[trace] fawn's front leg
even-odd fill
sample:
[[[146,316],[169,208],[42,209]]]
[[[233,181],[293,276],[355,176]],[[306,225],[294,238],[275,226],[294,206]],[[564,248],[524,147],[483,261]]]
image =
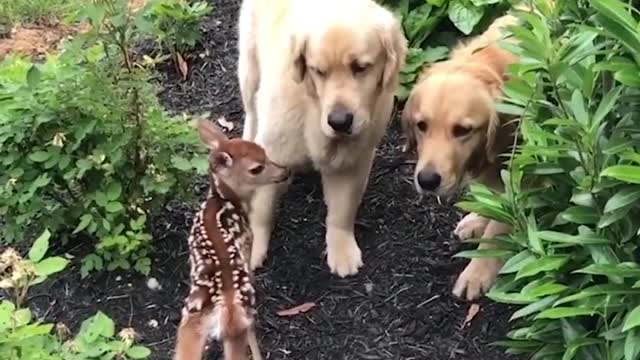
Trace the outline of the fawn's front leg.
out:
[[[463,297],[466,293],[466,299],[470,301],[478,298],[489,290],[494,283],[503,263],[502,259],[498,258],[473,258],[464,270],[459,276],[454,287],[453,292],[457,297]],[[511,226],[491,219],[486,227],[482,239],[492,239],[499,235],[508,234],[511,230]],[[493,249],[497,248],[495,244],[481,243],[478,248],[479,250]]]
[[[373,160],[373,151],[370,156],[358,162],[355,168],[340,172],[326,171],[321,172],[324,196],[327,208],[326,227],[327,261],[331,272],[343,277],[357,273],[359,268],[363,265],[362,256],[354,235],[354,227],[356,215],[366,188]]]

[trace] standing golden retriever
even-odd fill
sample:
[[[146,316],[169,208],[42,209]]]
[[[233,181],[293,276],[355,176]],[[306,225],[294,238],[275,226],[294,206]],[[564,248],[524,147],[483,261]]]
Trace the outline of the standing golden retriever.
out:
[[[417,148],[418,159],[413,180],[418,192],[431,192],[447,197],[458,192],[471,178],[495,189],[503,188],[499,173],[502,164],[497,157],[513,143],[513,128],[496,111],[495,102],[501,95],[501,90],[509,65],[517,61],[516,56],[500,47],[497,43],[503,37],[504,27],[517,23],[517,18],[508,15],[496,20],[485,33],[453,50],[450,59],[433,65],[425,70],[411,94],[403,112],[402,123],[408,140],[407,149]],[[492,286],[502,265],[499,259],[489,258],[478,258],[472,260],[459,277],[454,288],[454,294],[460,297],[466,293],[467,300],[475,299]],[[489,220],[472,213],[461,220],[454,232],[463,239],[481,235],[486,238],[492,238],[499,234],[509,233],[510,229],[507,225]],[[479,248],[485,248],[490,245],[482,244]]]
[[[354,236],[355,217],[366,187],[376,147],[381,139],[389,122],[400,70],[404,63],[407,45],[399,22],[389,11],[370,0],[243,0],[239,23],[239,79],[245,113],[244,140],[254,140],[265,148],[269,157],[281,165],[300,170],[311,166],[320,172],[327,211],[326,230],[327,261],[331,271],[342,277],[356,273],[363,263],[360,250]],[[274,212],[278,197],[286,189],[283,185],[266,186],[256,193],[251,205],[250,220],[254,236],[251,264],[253,268],[260,266],[266,257],[274,219]]]

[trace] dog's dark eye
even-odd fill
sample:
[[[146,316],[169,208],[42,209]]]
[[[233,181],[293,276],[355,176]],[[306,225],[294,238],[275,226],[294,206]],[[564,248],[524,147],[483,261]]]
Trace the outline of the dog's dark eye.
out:
[[[424,121],[420,121],[416,123],[416,125],[419,131],[424,132],[426,132],[428,127],[426,122]]]
[[[471,127],[459,125],[455,125],[453,129],[453,135],[456,137],[463,137],[467,135],[473,130]]]
[[[324,71],[318,68],[314,67],[311,67],[312,71],[317,74],[317,75],[321,77],[325,77],[326,75],[326,71]]]
[[[260,174],[264,169],[264,166],[262,165],[257,165],[249,170],[251,174],[256,175]]]
[[[361,64],[357,62],[353,62],[351,65],[351,69],[353,74],[356,75],[363,73],[369,68],[369,64]]]

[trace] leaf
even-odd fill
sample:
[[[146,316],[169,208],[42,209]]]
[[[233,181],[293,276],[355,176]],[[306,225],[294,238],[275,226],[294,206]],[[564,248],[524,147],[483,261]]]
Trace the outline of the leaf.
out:
[[[29,259],[34,262],[39,262],[43,258],[49,247],[49,241],[51,237],[51,232],[46,228],[43,233],[35,240],[28,254]]]
[[[72,233],[72,234],[76,234],[85,229],[93,220],[93,218],[91,214],[85,214],[80,218],[80,222],[79,223]]]
[[[585,225],[588,224],[593,224],[598,223],[599,217],[595,209],[587,207],[579,206],[572,206],[558,215],[565,220],[573,223]]]
[[[105,207],[106,210],[111,213],[115,213],[120,212],[124,209],[123,205],[119,202],[109,202]]]
[[[627,277],[640,277],[640,269],[637,265],[633,264],[625,263],[615,265],[613,264],[593,264],[573,272],[578,273],[596,275],[612,276]]]
[[[539,237],[545,241],[556,243],[566,244],[585,245],[593,245],[610,244],[611,240],[595,235],[571,235],[563,233],[552,231],[541,231],[537,233]]]
[[[606,94],[600,103],[593,117],[594,124],[598,124],[610,113],[617,103],[617,102],[624,87],[620,86],[615,89],[613,89]]]
[[[584,98],[580,90],[575,89],[573,93],[569,106],[577,122],[584,126],[588,125],[589,119],[589,115],[588,115],[584,101]]]
[[[466,316],[461,327],[462,329],[469,325],[479,312],[480,310],[480,305],[476,303],[472,304],[471,304],[469,308]]]
[[[624,322],[623,328],[622,331],[625,332],[640,325],[640,305],[636,307],[627,315],[627,316]]]
[[[181,156],[175,155],[174,154],[171,158],[171,162],[174,168],[175,168],[182,171],[187,171],[191,170],[193,166],[192,165],[190,161],[185,158]]]
[[[569,257],[565,256],[555,255],[545,256],[534,261],[529,263],[521,268],[518,272],[516,276],[516,280],[527,277],[533,276],[542,272],[550,271],[559,269],[559,268],[569,261]]]
[[[121,182],[115,181],[111,183],[107,189],[107,193],[106,194],[107,198],[109,201],[113,201],[119,198],[122,192],[122,187],[120,183]]]
[[[95,342],[99,337],[104,337],[109,338],[114,336],[115,330],[115,326],[112,320],[99,310],[94,316],[82,322],[80,333],[77,336],[86,342],[90,344]]]
[[[640,353],[640,334],[638,329],[633,329],[628,332],[625,341],[624,350],[625,360],[637,360]]]
[[[41,79],[41,72],[36,65],[32,65],[29,69],[27,73],[27,83],[29,87],[29,88],[34,89],[39,83]]]
[[[189,67],[187,63],[183,57],[179,52],[176,52],[176,58],[177,64],[179,71],[182,76],[182,80],[184,81],[187,79],[189,71]]]
[[[508,293],[500,291],[490,291],[486,296],[495,301],[508,304],[515,304],[520,305],[529,304],[537,301],[537,298],[531,296],[527,294],[513,293]]]
[[[605,213],[614,211],[618,209],[622,208],[637,202],[640,198],[640,190],[636,187],[626,187],[618,192],[609,199],[605,205],[604,210]]]
[[[571,317],[584,316],[592,316],[596,313],[595,310],[582,307],[557,307],[551,309],[545,310],[535,317],[535,319],[558,319]]]
[[[506,250],[468,250],[466,251],[462,251],[458,253],[453,255],[453,257],[468,258],[487,258],[485,257],[494,258],[499,258],[513,256],[513,252]]]
[[[38,276],[46,277],[61,271],[65,269],[69,262],[70,261],[62,257],[51,257],[43,260],[35,264],[35,271]]]
[[[511,321],[542,311],[552,306],[555,301],[559,297],[556,295],[552,296],[548,296],[536,302],[532,303],[513,313],[509,321]]]
[[[450,4],[448,12],[449,18],[454,25],[462,32],[466,35],[468,35],[472,32],[474,28],[482,18],[484,14],[484,8],[474,6],[467,1],[469,0],[459,0]]]
[[[102,207],[105,207],[108,203],[109,202],[108,198],[106,194],[100,191],[99,191],[95,194],[95,198],[96,204]]]
[[[288,309],[282,310],[277,312],[277,315],[280,316],[284,317],[293,316],[307,312],[317,305],[316,304],[312,302],[307,302],[302,304]]]
[[[133,346],[127,350],[126,353],[127,356],[133,359],[143,359],[149,357],[151,353],[151,351],[147,348],[143,346]]]
[[[37,151],[29,155],[29,159],[34,162],[44,162],[48,160],[52,155],[52,153],[51,152],[41,151]]]
[[[611,177],[624,182],[636,184],[640,184],[640,166],[626,165],[614,165],[604,170],[601,174],[601,176]]]
[[[510,258],[503,266],[500,271],[500,274],[507,274],[514,273],[520,270],[524,266],[529,263],[536,260],[536,258],[529,250],[525,250]]]

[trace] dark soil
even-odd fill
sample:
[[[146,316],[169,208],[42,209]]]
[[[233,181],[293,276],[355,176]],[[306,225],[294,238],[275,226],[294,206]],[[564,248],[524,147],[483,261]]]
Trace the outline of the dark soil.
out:
[[[263,354],[268,359],[449,359],[500,360],[510,358],[488,343],[500,339],[506,332],[509,309],[483,300],[480,311],[468,327],[461,328],[470,304],[455,299],[450,293],[455,278],[466,262],[452,257],[463,246],[451,233],[461,214],[452,205],[440,205],[433,197],[420,198],[413,189],[410,179],[412,169],[401,152],[401,136],[395,121],[380,147],[358,222],[356,237],[363,251],[365,266],[357,276],[341,279],[330,274],[324,254],[324,206],[318,176],[310,175],[297,178],[282,202],[266,266],[257,272],[259,313],[258,330]],[[99,273],[80,281],[77,268],[38,289],[32,303],[39,313],[54,321],[62,321],[76,330],[80,322],[100,309],[115,319],[119,327],[133,327],[141,336],[140,341],[154,350],[153,359],[170,359],[183,299],[189,289],[186,239],[197,204],[171,203],[164,215],[155,221],[156,242],[152,275],[162,286],[161,290],[149,290],[144,276],[130,273]],[[192,56],[190,78],[184,82],[171,68],[162,77],[162,100],[172,111],[194,113],[208,111],[213,116],[225,115],[240,128],[242,111],[236,77],[236,26],[239,0],[214,0],[215,12],[205,21],[205,46]],[[293,317],[278,317],[276,311],[311,301],[318,304],[307,313]],[[219,347],[214,344],[209,359],[220,359]],[[203,197],[205,189],[204,183],[194,189]]]

